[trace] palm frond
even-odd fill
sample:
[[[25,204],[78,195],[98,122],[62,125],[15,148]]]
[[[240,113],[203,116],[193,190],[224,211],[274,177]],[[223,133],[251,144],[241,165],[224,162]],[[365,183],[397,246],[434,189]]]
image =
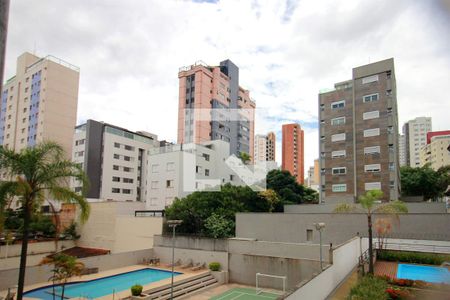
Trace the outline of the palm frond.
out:
[[[90,213],[90,207],[85,197],[76,193],[70,189],[65,187],[57,186],[52,186],[54,187],[49,187],[48,191],[52,197],[56,200],[67,203],[76,203],[80,208],[80,220],[83,224],[88,218]]]
[[[333,212],[338,213],[348,213],[357,211],[359,209],[354,205],[346,203],[342,203],[342,204],[337,205],[333,211]]]

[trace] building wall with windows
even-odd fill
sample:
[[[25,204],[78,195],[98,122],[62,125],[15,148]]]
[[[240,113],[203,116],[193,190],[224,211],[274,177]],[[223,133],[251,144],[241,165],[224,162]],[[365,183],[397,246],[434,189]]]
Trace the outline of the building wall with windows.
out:
[[[404,153],[406,164],[411,167],[418,167],[421,165],[420,154],[421,149],[427,144],[427,133],[432,131],[432,121],[431,117],[418,117],[414,119],[407,122],[403,125],[403,134],[405,138],[405,144]]]
[[[407,165],[406,160],[406,142],[405,135],[401,134],[400,133],[398,138],[399,142],[399,163],[400,167],[405,166]]]
[[[197,143],[213,140],[222,140],[229,143],[231,153],[237,155],[241,152],[245,152],[254,157],[254,116],[255,102],[250,99],[249,91],[239,86],[239,68],[229,60],[221,61],[220,66],[209,66],[200,62],[190,66],[181,68],[178,74],[179,82],[178,139],[178,144]],[[211,118],[211,109],[221,110],[215,118]]]
[[[229,143],[217,140],[197,144],[191,143],[187,144],[171,145],[151,150],[148,159],[147,194],[147,201],[146,208],[152,210],[160,210],[171,204],[176,197],[179,198],[184,197],[195,191],[210,190],[217,190],[222,185],[228,183],[235,185],[243,185],[244,183],[241,179],[225,162],[230,157]]]
[[[270,132],[266,135],[256,135],[255,137],[254,154],[254,161],[275,161],[276,155],[275,157],[276,139],[275,133],[271,132]]]
[[[88,120],[85,124],[80,125],[76,127],[76,132],[73,139],[73,161],[79,163],[88,176],[90,183],[89,189],[87,193],[87,198],[93,198],[112,201],[145,201],[147,166],[147,161],[149,150],[159,146],[156,135],[144,132],[134,132],[109,124],[92,120]],[[73,180],[72,185],[73,189],[78,192],[82,190],[79,182]]]
[[[298,184],[304,184],[304,133],[299,124],[283,124],[282,127],[282,169],[290,172],[297,180]]]
[[[17,58],[16,75],[6,81],[3,87],[0,108],[0,144],[10,149],[19,150],[29,146],[33,146],[45,140],[53,140],[61,145],[69,158],[72,152],[72,140],[76,123],[79,79],[79,68],[58,58],[51,56],[41,58],[26,52]]]
[[[424,166],[426,164],[430,164],[433,169],[437,170],[442,167],[450,165],[450,130],[446,131],[429,132],[427,135],[427,144],[421,149],[420,154],[420,159],[421,163],[420,166]]]
[[[398,150],[398,125],[394,63],[393,58],[367,65],[354,68],[352,79],[335,84],[335,88],[330,91],[324,91],[319,94],[320,150],[320,178],[321,200],[326,202],[335,201],[354,201],[368,190],[379,189],[383,191],[385,201],[398,199],[400,188]]]

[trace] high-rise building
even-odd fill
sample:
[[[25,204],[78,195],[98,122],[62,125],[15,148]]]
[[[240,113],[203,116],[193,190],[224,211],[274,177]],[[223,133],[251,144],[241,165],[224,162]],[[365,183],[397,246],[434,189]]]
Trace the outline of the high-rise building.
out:
[[[399,144],[399,148],[398,146],[399,152],[399,163],[400,167],[405,166],[407,165],[406,160],[406,144],[405,135],[401,134],[399,134],[398,140]]]
[[[428,132],[432,131],[432,121],[431,117],[418,117],[413,120],[406,122],[403,126],[403,134],[405,138],[405,152],[406,165],[413,167],[418,167],[421,165],[420,156],[420,152],[421,148],[427,144],[426,137]]]
[[[221,61],[220,66],[211,66],[201,63],[181,68],[178,74],[179,80],[178,142],[178,144],[193,143],[197,144],[212,140],[222,140],[230,143],[230,153],[237,155],[241,152],[247,153],[253,158],[254,136],[254,116],[255,102],[250,99],[249,91],[239,86],[239,68],[229,60]]]
[[[443,131],[429,132],[428,131],[426,139],[426,145],[421,149],[420,154],[420,158],[421,162],[420,166],[424,166],[425,164],[429,163],[434,170],[437,170],[442,167],[450,165],[450,130]]]
[[[352,79],[335,84],[335,89],[321,92],[319,96],[320,143],[321,193],[321,201],[354,201],[369,190],[378,189],[383,191],[385,201],[398,199],[400,192],[400,183],[398,153],[398,125],[394,62],[393,58],[354,68]]]
[[[304,184],[304,133],[299,124],[293,123],[295,124],[286,124],[282,125],[282,169],[290,172],[297,180],[298,184]]]
[[[275,133],[271,132],[270,132],[266,135],[256,135],[255,137],[254,154],[254,160],[257,161],[275,161],[275,156],[276,138]]]
[[[317,191],[319,191],[320,184],[319,167],[319,159],[315,159],[314,162],[314,166],[311,166],[308,171],[308,173],[307,186]]]
[[[3,87],[0,117],[0,144],[10,149],[19,150],[28,146],[33,146],[44,140],[51,140],[60,144],[64,148],[69,158],[72,152],[72,140],[76,123],[79,79],[79,68],[52,56],[41,58],[29,53],[23,53],[17,60],[16,75],[9,79]]]
[[[98,199],[101,201],[140,201],[145,202],[146,198],[146,193],[147,159],[149,154],[149,150],[159,146],[156,135],[145,132],[133,132],[117,126],[93,120],[89,120],[85,123],[76,127],[76,131],[73,137],[73,156],[72,160],[80,165],[88,176],[90,183],[86,198]],[[73,180],[71,184],[76,193],[82,190],[79,182]]]

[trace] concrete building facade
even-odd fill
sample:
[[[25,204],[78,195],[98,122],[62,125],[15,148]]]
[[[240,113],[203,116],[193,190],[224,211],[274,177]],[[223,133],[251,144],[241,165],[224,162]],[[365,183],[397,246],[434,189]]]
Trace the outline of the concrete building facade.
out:
[[[319,159],[315,159],[314,162],[314,166],[311,166],[308,171],[307,186],[315,190],[320,192],[320,176]]]
[[[255,102],[250,99],[249,91],[239,86],[239,68],[229,60],[221,61],[220,66],[209,66],[200,62],[193,65],[181,68],[178,74],[179,83],[178,144],[194,143],[198,144],[212,140],[222,140],[228,142],[230,146],[230,153],[237,155],[241,152],[247,153],[253,158],[254,136],[254,116]]]
[[[399,163],[400,167],[405,166],[407,165],[406,160],[406,144],[405,135],[401,134],[400,133],[398,138],[399,144]]]
[[[282,125],[282,170],[286,170],[290,172],[297,180],[298,184],[304,184],[304,132],[301,128],[299,124],[293,123],[295,124],[286,124]]]
[[[434,170],[437,170],[442,167],[450,165],[450,130],[445,131],[427,132],[426,145],[421,148],[420,155],[420,166],[424,166],[425,164],[429,163]]]
[[[400,182],[398,152],[398,126],[395,73],[393,58],[354,68],[352,79],[335,84],[335,89],[319,93],[320,146],[320,163],[321,201],[354,201],[369,190],[378,189],[383,191],[385,201],[398,199],[400,192]]]
[[[79,80],[79,68],[58,58],[51,56],[41,58],[26,52],[17,58],[16,75],[6,81],[3,87],[2,94],[0,117],[0,145],[17,151],[27,147],[31,147],[45,140],[53,140],[61,145],[69,158],[72,152],[72,140],[76,123]]]
[[[270,132],[266,135],[256,135],[255,137],[254,154],[254,161],[275,161],[276,156],[275,155],[276,141],[276,137],[274,132]]]
[[[418,117],[414,119],[407,122],[403,125],[403,131],[405,147],[404,148],[404,154],[400,154],[400,156],[404,155],[406,161],[406,165],[413,167],[418,167],[421,165],[420,154],[421,149],[427,144],[427,133],[432,131],[432,121],[431,117]]]
[[[149,150],[159,146],[156,135],[144,132],[133,132],[117,126],[93,120],[89,120],[85,123],[76,127],[76,131],[73,137],[73,150],[72,159],[82,167],[86,173],[90,181],[90,185],[86,198],[101,199],[98,201],[140,201],[144,202],[146,198],[146,192],[147,162]],[[77,192],[81,191],[81,187],[79,182],[72,180],[72,188]]]

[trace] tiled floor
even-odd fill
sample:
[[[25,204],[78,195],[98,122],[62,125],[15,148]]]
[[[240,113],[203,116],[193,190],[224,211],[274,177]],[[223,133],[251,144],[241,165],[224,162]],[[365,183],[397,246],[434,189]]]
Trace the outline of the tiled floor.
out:
[[[398,263],[397,262],[393,262],[377,261],[375,265],[374,271],[375,275],[381,276],[384,275],[388,276],[392,278],[397,278],[397,267]]]

